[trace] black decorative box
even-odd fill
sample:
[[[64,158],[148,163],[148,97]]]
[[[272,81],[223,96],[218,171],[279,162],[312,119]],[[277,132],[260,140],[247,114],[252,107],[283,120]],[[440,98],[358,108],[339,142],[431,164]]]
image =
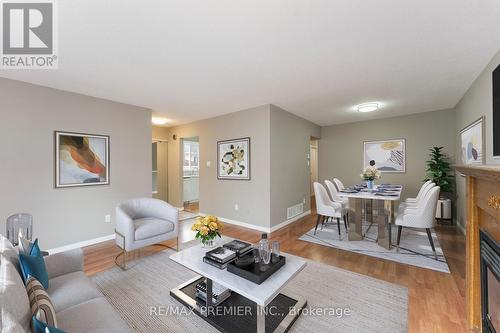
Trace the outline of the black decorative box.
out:
[[[278,260],[274,262],[272,261],[267,265],[261,262],[259,263],[253,263],[246,267],[238,267],[234,261],[230,262],[227,266],[227,271],[253,282],[257,284],[261,284],[263,282],[282,267],[286,262],[286,257],[280,255]],[[252,253],[249,255],[253,257]]]

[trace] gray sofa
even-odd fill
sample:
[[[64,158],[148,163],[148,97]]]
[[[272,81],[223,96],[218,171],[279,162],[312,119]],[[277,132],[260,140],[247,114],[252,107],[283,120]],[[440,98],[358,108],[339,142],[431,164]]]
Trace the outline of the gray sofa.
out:
[[[83,254],[81,249],[77,249],[44,257],[49,277],[49,287],[47,291],[55,308],[59,328],[68,333],[89,332],[129,332],[130,329],[104,297],[97,287],[83,272]],[[31,315],[28,298],[22,279],[19,273],[18,258],[17,251],[6,238],[0,234],[0,332],[30,332],[30,319]]]

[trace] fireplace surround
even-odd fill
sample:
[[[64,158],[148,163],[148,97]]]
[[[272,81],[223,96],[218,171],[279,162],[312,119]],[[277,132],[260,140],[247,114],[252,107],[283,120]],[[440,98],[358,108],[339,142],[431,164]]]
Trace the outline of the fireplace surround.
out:
[[[487,232],[483,230],[480,230],[480,259],[481,291],[482,327],[482,332],[491,333],[500,332],[500,244]]]

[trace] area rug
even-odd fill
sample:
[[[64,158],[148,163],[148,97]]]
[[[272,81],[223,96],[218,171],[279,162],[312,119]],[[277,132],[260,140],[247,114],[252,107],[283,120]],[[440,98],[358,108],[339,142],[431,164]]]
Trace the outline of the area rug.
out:
[[[292,326],[290,332],[406,332],[408,312],[408,288],[308,260],[308,265],[289,284],[285,289],[307,299],[309,309],[316,309],[308,314],[303,313]],[[196,276],[196,274],[169,259],[172,250],[165,251],[139,259],[131,269],[124,271],[116,267],[91,277],[105,296],[134,331],[143,333],[152,332],[219,332],[201,318],[187,311],[176,315],[166,313],[150,315],[151,307],[163,306],[167,310],[181,305],[168,294],[171,289]],[[349,315],[333,316],[329,309],[349,309]],[[331,315],[318,314],[318,309]]]
[[[319,226],[315,236],[314,232],[314,228],[299,238],[301,240],[344,250],[393,261],[447,273],[450,273],[448,265],[434,230],[432,234],[437,256],[437,261],[435,258],[430,245],[426,231],[422,229],[403,228],[402,231],[399,251],[394,247],[390,250],[381,247],[376,243],[378,230],[375,222],[370,229],[369,223],[363,223],[363,233],[367,233],[362,241],[348,241],[346,232],[342,223],[341,226],[341,238],[339,241],[337,224],[329,222],[321,231]],[[397,239],[397,227],[392,227],[392,240],[394,246]]]

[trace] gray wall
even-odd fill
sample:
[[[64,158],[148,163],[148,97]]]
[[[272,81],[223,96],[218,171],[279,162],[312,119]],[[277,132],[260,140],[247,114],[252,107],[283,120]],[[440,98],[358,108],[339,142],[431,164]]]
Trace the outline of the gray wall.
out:
[[[321,127],[306,120],[290,113],[276,106],[271,105],[270,120],[270,142],[271,156],[270,165],[271,183],[270,188],[271,196],[271,227],[275,226],[282,222],[286,221],[286,209],[293,205],[302,203],[305,198],[304,212],[310,209],[310,168],[307,157],[310,152],[310,141],[311,137],[319,138],[321,134]]]
[[[174,133],[178,136],[176,141],[170,139],[168,151],[169,195],[169,202],[179,208],[182,204],[181,139],[198,136],[200,144],[200,212],[216,215],[225,218],[268,228],[270,221],[270,177],[269,173],[270,157],[270,151],[269,142],[270,138],[269,105],[262,106],[167,129],[155,128],[154,134],[158,137],[164,137],[171,138]],[[217,180],[217,141],[243,137],[251,137],[251,180]],[[238,212],[233,208],[236,203],[240,206]],[[207,167],[208,160],[212,166]]]
[[[486,138],[486,164],[500,164],[500,158],[493,158],[493,134],[492,111],[492,72],[500,63],[500,50],[476,79],[456,107],[456,150],[457,162],[460,163],[461,146],[460,135],[460,131],[468,125],[482,116],[485,116]],[[465,197],[466,189],[465,178],[457,175],[457,220],[460,226],[464,227],[466,219],[466,204]]]
[[[5,233],[5,220],[11,213],[26,212],[33,214],[35,236],[39,238],[41,246],[46,249],[113,234],[114,226],[114,208],[117,203],[127,198],[141,196],[151,196],[151,112],[146,109],[81,95],[0,78],[0,141],[2,145],[0,161],[0,182],[2,186],[0,193],[0,232]],[[59,189],[54,188],[54,130],[71,131],[106,135],[110,135],[110,185]],[[112,223],[104,223],[105,214],[112,214]]]
[[[455,130],[454,126],[455,118],[454,110],[444,110],[376,120],[330,126],[322,128],[319,144],[319,177],[321,181],[335,177],[339,178],[347,185],[361,182],[360,175],[363,167],[363,141],[369,141],[402,138],[406,138],[406,173],[383,173],[379,183],[398,183],[404,186],[403,197],[415,196],[425,176],[425,162],[428,158],[429,149],[434,146],[444,146],[444,152],[450,155],[453,163],[455,148]]]

